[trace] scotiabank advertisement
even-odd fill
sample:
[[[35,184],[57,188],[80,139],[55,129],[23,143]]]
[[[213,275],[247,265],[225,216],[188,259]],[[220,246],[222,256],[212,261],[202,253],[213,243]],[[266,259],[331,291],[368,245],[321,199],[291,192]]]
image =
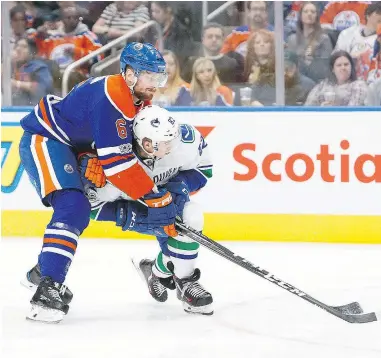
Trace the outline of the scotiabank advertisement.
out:
[[[195,125],[207,140],[214,162],[214,175],[207,187],[191,198],[204,206],[206,226],[217,238],[239,240],[319,241],[336,242],[381,242],[381,112],[372,111],[318,112],[305,111],[285,112],[212,112],[179,112],[172,113],[179,122]],[[12,113],[2,112],[2,211],[28,210],[37,211],[49,210],[42,206],[19,161],[17,145],[22,132],[17,122],[26,113]]]

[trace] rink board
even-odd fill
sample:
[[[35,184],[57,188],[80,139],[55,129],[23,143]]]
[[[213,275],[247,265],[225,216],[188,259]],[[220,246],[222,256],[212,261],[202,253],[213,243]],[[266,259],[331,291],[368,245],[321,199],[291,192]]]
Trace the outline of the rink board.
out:
[[[222,111],[218,109],[193,110],[175,110],[173,114],[182,122],[194,124],[207,139],[214,161],[214,177],[205,189],[191,198],[202,205],[205,212],[205,233],[216,239],[224,240],[299,241],[381,243],[381,144],[380,137],[381,129],[380,110],[358,109],[340,111],[332,110],[277,110],[272,109],[256,110],[232,109]],[[51,215],[49,209],[43,208],[19,161],[18,144],[22,131],[18,121],[26,113],[2,111],[2,236],[40,236]],[[93,222],[85,232],[84,237],[136,238],[135,234],[122,232],[111,224]]]

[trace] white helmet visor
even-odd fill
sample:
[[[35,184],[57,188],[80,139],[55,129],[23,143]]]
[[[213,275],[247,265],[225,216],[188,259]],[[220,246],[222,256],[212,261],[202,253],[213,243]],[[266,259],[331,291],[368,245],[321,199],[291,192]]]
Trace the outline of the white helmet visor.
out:
[[[166,72],[160,73],[144,71],[140,71],[138,79],[142,86],[147,87],[164,87],[166,83],[168,78],[168,74]]]

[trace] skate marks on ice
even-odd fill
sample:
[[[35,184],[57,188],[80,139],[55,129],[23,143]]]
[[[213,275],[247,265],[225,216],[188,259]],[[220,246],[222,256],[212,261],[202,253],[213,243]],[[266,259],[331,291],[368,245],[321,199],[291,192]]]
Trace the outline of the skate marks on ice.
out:
[[[213,294],[215,302],[215,315],[211,317],[189,315],[184,312],[173,291],[169,291],[169,300],[163,304],[156,303],[149,295],[141,279],[130,262],[130,257],[153,257],[158,247],[154,241],[82,240],[66,282],[75,295],[68,315],[59,325],[48,325],[24,320],[32,293],[18,284],[28,268],[32,267],[40,249],[40,239],[4,239],[0,250],[1,282],[0,298],[3,303],[3,349],[1,357],[58,358],[91,357],[117,357],[121,355],[139,358],[174,358],[180,355],[185,358],[218,356],[219,358],[246,357],[294,357],[376,358],[381,356],[381,329],[378,322],[361,325],[348,324],[303,301],[205,250],[201,251],[199,265],[202,271],[201,281]],[[358,299],[365,311],[379,309],[381,290],[380,246],[309,245],[258,243],[225,243],[230,247],[300,288],[333,305]]]

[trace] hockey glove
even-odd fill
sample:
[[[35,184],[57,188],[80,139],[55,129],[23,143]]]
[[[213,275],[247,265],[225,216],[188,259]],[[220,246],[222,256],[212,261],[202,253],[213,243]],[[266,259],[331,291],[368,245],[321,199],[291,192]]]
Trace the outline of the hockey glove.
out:
[[[154,225],[148,218],[148,208],[136,202],[128,201],[120,201],[117,203],[116,222],[116,226],[121,226],[123,231],[132,231],[137,232],[143,234],[152,235],[165,240],[168,236],[167,232],[166,232],[164,227],[158,225]]]
[[[82,179],[88,183],[92,186],[99,188],[105,186],[106,182],[106,177],[102,167],[99,160],[95,154],[89,153],[83,153],[78,156],[78,158],[80,171],[82,175]]]
[[[176,176],[175,178],[173,178],[166,184],[164,186],[171,194],[175,205],[177,210],[177,215],[179,215],[182,219],[183,215],[184,206],[186,202],[190,201],[189,196],[189,190],[188,186],[184,182],[180,180],[176,180]]]
[[[152,193],[147,194],[142,198],[148,207],[148,220],[152,225],[159,226],[163,227],[168,236],[174,237],[178,235],[175,229],[174,225],[176,217],[176,207],[172,199],[171,193],[165,189],[161,188],[158,193]]]

